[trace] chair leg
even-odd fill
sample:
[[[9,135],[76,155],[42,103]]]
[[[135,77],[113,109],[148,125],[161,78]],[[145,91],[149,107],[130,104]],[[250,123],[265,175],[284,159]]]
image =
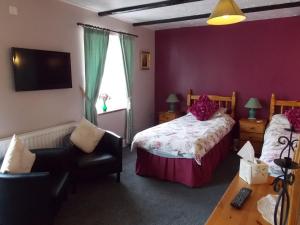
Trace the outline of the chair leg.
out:
[[[117,175],[116,179],[117,183],[120,183],[120,172],[118,172]]]

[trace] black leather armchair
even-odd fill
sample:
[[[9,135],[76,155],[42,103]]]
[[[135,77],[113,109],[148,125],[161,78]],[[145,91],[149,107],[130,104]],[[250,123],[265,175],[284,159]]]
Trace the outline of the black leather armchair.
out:
[[[104,135],[98,144],[93,152],[88,154],[82,151],[71,142],[70,138],[70,134],[65,136],[64,140],[63,147],[69,150],[73,156],[72,157],[73,160],[71,168],[72,180],[75,186],[79,179],[88,178],[94,177],[99,175],[115,173],[117,174],[117,181],[120,182],[120,174],[122,170],[122,138],[119,136],[107,130]]]
[[[51,192],[49,183],[50,173],[46,172],[39,172],[41,173],[19,174],[0,174],[0,224],[7,225],[42,225],[40,224],[51,225],[53,222],[53,217],[54,213],[53,209],[53,205],[51,201]]]
[[[69,135],[64,138],[64,148],[44,149],[30,150],[36,154],[36,158],[31,173],[21,174],[0,174],[0,225],[49,225],[53,224],[53,219],[61,203],[67,196],[68,185],[70,176],[72,177],[75,185],[76,185],[78,178],[111,173],[117,173],[117,181],[120,181],[120,174],[122,170],[122,138],[116,135],[111,132],[107,131],[96,147],[93,153],[89,154],[84,153],[70,142]],[[0,166],[3,159],[0,158]]]
[[[41,149],[39,150],[32,150],[32,152],[36,153],[36,159],[31,173],[17,174],[4,174],[0,173],[0,225],[49,225],[53,224],[53,218],[60,205],[62,200],[66,198],[67,192],[69,173],[66,169],[68,165],[67,160],[70,157],[66,157],[68,152],[63,149]]]

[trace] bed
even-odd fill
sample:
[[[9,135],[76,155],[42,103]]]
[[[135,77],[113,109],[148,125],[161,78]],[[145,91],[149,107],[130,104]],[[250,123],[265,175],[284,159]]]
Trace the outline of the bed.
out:
[[[291,225],[300,224],[300,215],[299,211],[300,205],[300,191],[299,193],[300,187],[300,169],[292,171],[294,172],[295,178],[294,184],[289,186],[289,193],[291,201],[290,207],[291,211],[289,215],[288,221],[288,225]],[[298,163],[300,163],[300,145],[298,145],[298,148],[295,153],[294,157],[294,161]]]
[[[274,164],[274,159],[279,158],[282,150],[284,146],[278,143],[278,137],[283,136],[289,137],[290,132],[285,130],[285,128],[290,128],[290,124],[288,120],[284,115],[285,110],[292,108],[300,107],[300,101],[281,100],[277,100],[274,93],[271,97],[270,108],[270,112],[269,119],[270,121],[264,135],[264,141],[263,145],[260,159],[269,165],[269,171],[270,175],[275,177],[282,174],[280,167]],[[300,134],[298,133],[293,133],[292,140],[299,140]],[[297,149],[295,145],[293,149]],[[294,155],[292,151],[292,157]],[[285,154],[282,155],[285,156]]]
[[[231,96],[225,96],[209,95],[210,100],[218,103],[220,107],[226,108],[228,114],[217,115],[213,118],[206,121],[199,121],[190,113],[169,122],[163,123],[140,132],[134,136],[132,147],[132,151],[137,151],[136,170],[137,175],[156,178],[162,180],[180,183],[192,187],[199,187],[211,181],[213,173],[217,166],[227,155],[230,151],[232,142],[231,131],[235,122],[233,119],[234,117],[236,98],[234,91]],[[191,106],[195,101],[199,99],[200,95],[193,95],[192,90],[190,90],[187,96],[187,107]]]

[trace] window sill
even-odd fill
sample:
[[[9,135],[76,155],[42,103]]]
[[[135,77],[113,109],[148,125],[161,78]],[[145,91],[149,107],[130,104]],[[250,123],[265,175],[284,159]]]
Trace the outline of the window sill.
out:
[[[110,111],[102,112],[98,113],[98,115],[103,115],[112,113],[122,111],[127,109],[125,108],[119,108],[121,109],[108,110]]]

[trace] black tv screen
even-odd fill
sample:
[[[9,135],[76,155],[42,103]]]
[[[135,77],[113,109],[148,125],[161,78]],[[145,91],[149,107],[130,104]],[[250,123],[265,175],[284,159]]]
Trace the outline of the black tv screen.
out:
[[[72,88],[71,66],[70,53],[62,52],[49,51],[18,48],[12,47],[12,60],[15,88],[16,91],[44,90],[51,89]]]

